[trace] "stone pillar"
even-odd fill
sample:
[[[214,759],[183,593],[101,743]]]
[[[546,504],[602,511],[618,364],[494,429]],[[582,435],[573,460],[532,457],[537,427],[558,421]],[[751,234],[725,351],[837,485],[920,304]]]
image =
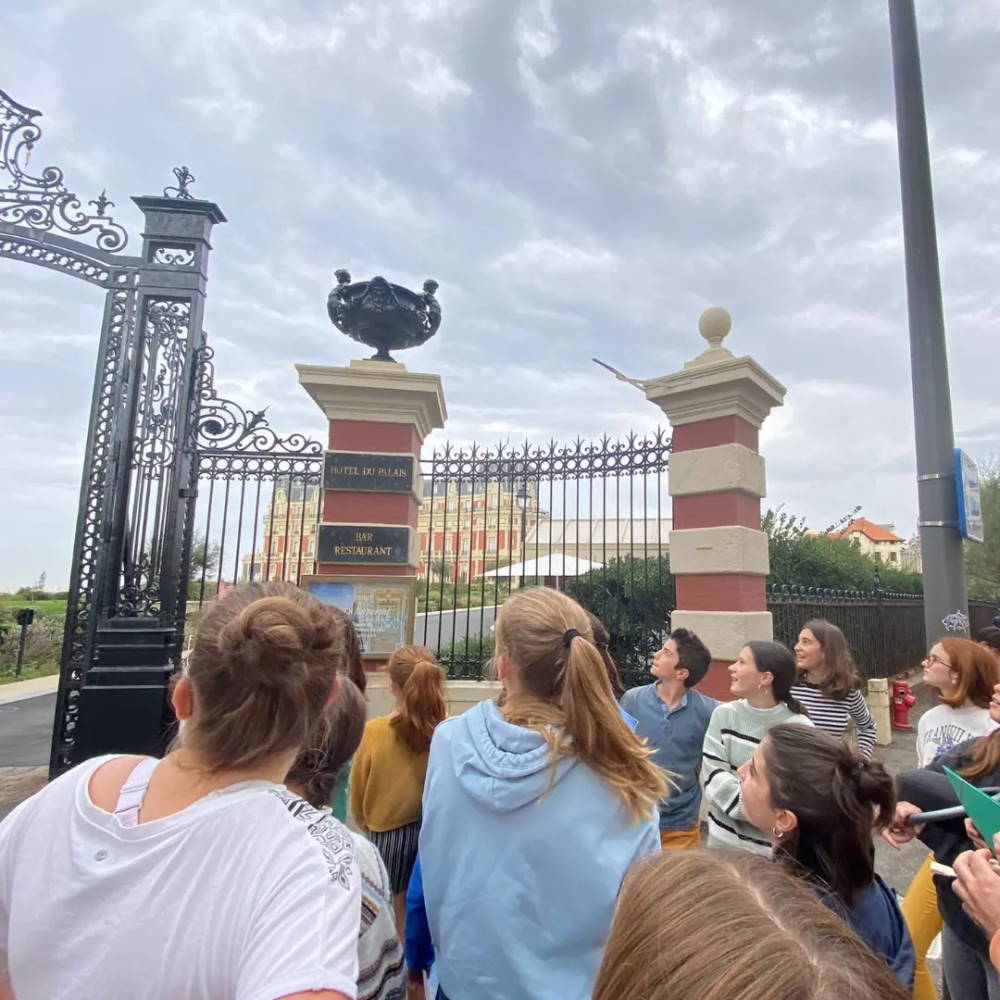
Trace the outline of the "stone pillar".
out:
[[[876,723],[877,728],[876,743],[881,746],[889,746],[892,741],[889,683],[886,678],[870,678],[867,682],[867,696],[866,701]]]
[[[432,429],[444,428],[446,411],[440,376],[410,372],[399,362],[353,361],[346,367],[296,365],[300,383],[329,420],[329,450],[326,456],[319,531],[317,537],[317,575],[417,577],[420,563],[417,516],[423,493],[419,462],[422,442]]]
[[[643,383],[647,398],[663,410],[674,429],[668,482],[674,510],[670,539],[670,565],[676,581],[676,608],[670,624],[695,630],[713,654],[712,668],[700,687],[711,696],[729,699],[729,682],[726,668],[747,641],[772,638],[772,617],[766,606],[765,580],[769,570],[768,540],[761,528],[760,500],[765,496],[765,464],[758,450],[759,429],[772,408],[782,404],[786,389],[750,357],[735,357],[722,343],[731,328],[731,319],[726,309],[710,308],[701,315],[698,328],[710,347],[687,364],[682,371]]]

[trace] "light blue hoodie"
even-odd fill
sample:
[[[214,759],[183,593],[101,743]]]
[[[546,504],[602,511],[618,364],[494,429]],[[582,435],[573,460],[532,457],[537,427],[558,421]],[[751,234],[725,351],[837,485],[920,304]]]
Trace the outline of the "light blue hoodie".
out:
[[[540,733],[504,721],[494,701],[486,701],[439,725],[432,740],[423,798],[423,816],[419,847],[427,912],[438,959],[437,967],[443,991],[454,1000],[586,1000],[591,992],[622,879],[635,859],[660,850],[656,817],[633,824],[617,793],[589,768],[572,756],[561,759],[553,776],[549,749]]]

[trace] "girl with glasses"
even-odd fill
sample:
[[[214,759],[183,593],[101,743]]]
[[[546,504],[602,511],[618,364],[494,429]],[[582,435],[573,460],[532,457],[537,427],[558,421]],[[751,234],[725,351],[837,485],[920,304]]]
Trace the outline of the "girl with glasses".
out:
[[[989,651],[965,638],[944,638],[934,644],[923,662],[923,679],[925,684],[937,692],[938,704],[923,714],[917,723],[917,746],[918,766],[925,767],[960,744],[983,737],[995,727],[988,710],[994,686],[1000,679],[996,660]],[[903,909],[917,952],[917,969],[914,995],[916,1000],[934,1000],[937,994],[926,966],[926,954],[932,942],[943,929],[931,866],[934,856],[929,854],[912,880],[903,903]]]
[[[947,731],[948,716],[940,712],[918,731],[923,754],[931,755],[938,746],[943,752],[920,769],[897,776],[898,803],[893,823],[883,835],[895,848],[918,836],[941,864],[951,865],[959,854],[974,847],[962,818],[914,825],[907,818],[917,812],[959,805],[943,770],[946,765],[977,787],[1000,786],[1000,732],[988,722],[981,723],[986,735],[965,739],[950,747],[950,740],[961,735]],[[944,977],[952,998],[1000,1000],[1000,981],[989,960],[989,942],[964,911],[948,877],[930,874],[929,867],[916,875],[902,907],[919,953],[935,935],[926,903],[926,884],[922,890],[920,883],[932,877],[941,921]],[[956,706],[941,700],[950,709],[961,708],[974,697],[981,698],[981,682],[989,677],[995,684],[997,667],[989,651],[968,639],[948,638],[935,643],[925,663],[925,677],[952,701],[963,698]],[[1000,723],[1000,684],[993,689],[988,711],[992,723]],[[929,982],[922,987],[918,978],[915,998],[934,996]],[[955,724],[970,728],[969,713],[963,714]],[[919,911],[915,903],[922,891],[925,899]]]

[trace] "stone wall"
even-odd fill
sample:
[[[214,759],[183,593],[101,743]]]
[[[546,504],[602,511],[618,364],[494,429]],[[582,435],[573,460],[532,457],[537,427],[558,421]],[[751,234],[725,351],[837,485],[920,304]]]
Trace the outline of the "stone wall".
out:
[[[495,697],[501,688],[497,681],[452,680],[447,683],[447,696],[449,707],[449,713],[453,716],[461,714],[481,700]],[[388,690],[388,678],[384,672],[369,674],[366,694],[369,704],[369,717],[383,716],[392,712],[394,701]]]

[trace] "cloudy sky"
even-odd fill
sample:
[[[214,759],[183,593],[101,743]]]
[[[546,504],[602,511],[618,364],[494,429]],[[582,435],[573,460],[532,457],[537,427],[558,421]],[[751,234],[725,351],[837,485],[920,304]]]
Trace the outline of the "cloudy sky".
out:
[[[430,344],[400,360],[444,377],[452,440],[569,439],[655,427],[660,415],[641,395],[591,364],[594,354],[641,379],[673,372],[702,348],[696,318],[709,304],[725,305],[735,317],[728,347],[753,356],[789,387],[786,405],[764,425],[770,499],[821,527],[859,503],[868,517],[914,532],[916,509],[904,278],[888,28],[885,1],[745,0],[259,0],[123,5],[99,0],[45,0],[4,12],[2,90],[45,113],[32,167],[56,162],[86,199],[106,188],[133,235],[140,229],[129,195],[159,193],[180,162],[196,174],[195,194],[218,201],[230,221],[215,232],[206,323],[223,392],[253,407],[266,406],[277,429],[322,435],[321,416],[296,383],[294,362],[344,364],[360,350],[330,326],[324,304],[337,266],[418,286],[429,275],[441,282],[442,330]],[[995,0],[919,0],[957,442],[979,458],[1000,450],[997,346],[1000,184],[1000,37]],[[22,585],[46,571],[50,584],[66,582],[102,300],[99,289],[20,263],[0,262],[0,427],[7,486],[0,492],[0,589]]]

